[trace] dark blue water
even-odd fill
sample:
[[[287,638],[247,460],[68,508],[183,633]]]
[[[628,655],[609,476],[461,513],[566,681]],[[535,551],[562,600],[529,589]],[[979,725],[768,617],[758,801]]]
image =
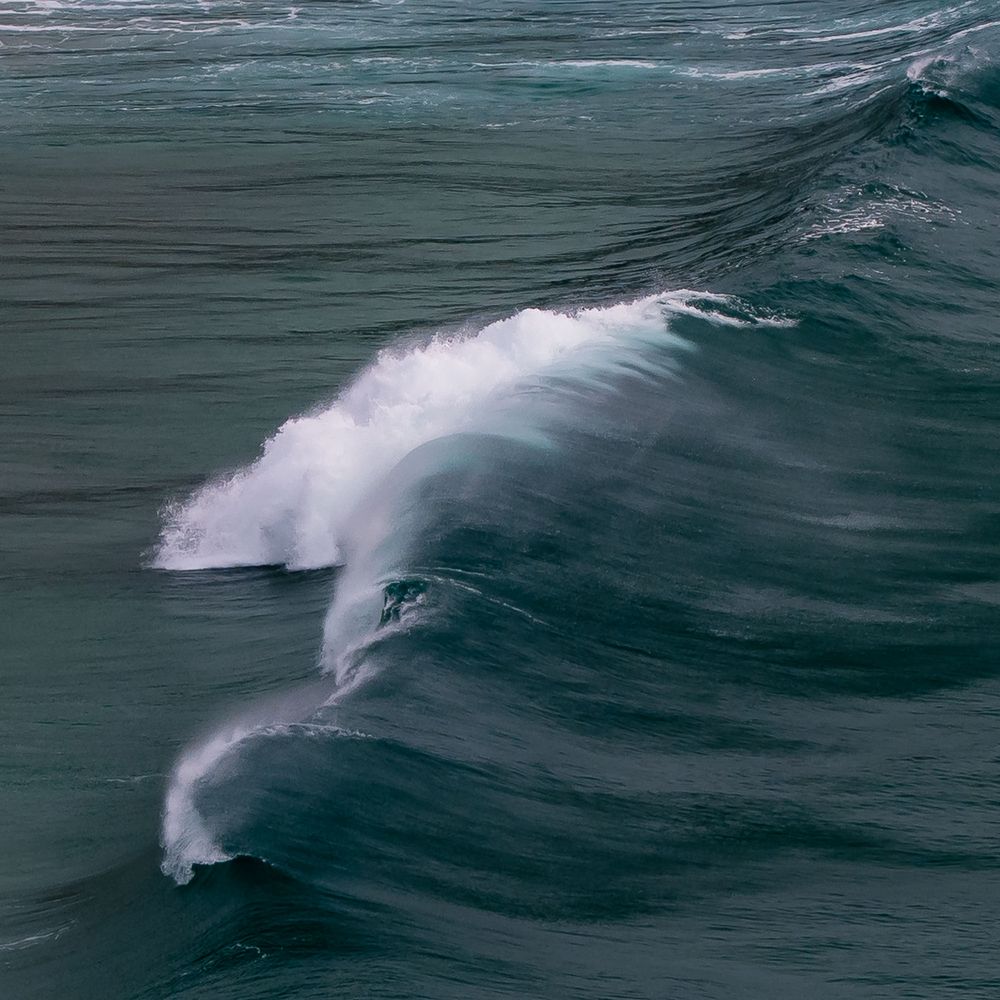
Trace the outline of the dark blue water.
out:
[[[15,998],[493,997],[722,998],[994,997],[1000,725],[1000,363],[997,358],[1000,22],[991,2],[478,3],[7,2],[0,13],[0,295],[5,336],[0,378],[0,597],[5,625],[0,723],[0,993]]]

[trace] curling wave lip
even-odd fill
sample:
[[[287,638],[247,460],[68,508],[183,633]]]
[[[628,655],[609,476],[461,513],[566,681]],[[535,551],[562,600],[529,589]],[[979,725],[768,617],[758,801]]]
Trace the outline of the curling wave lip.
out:
[[[582,350],[651,339],[679,343],[668,330],[669,315],[694,314],[723,323],[762,323],[776,320],[726,314],[727,297],[682,290],[659,294],[604,308],[588,308],[570,314],[531,308],[489,325],[470,336],[440,337],[409,351],[385,351],[329,408],[287,421],[264,445],[262,454],[252,465],[202,487],[184,502],[168,507],[153,566],[171,571],[258,565],[283,565],[290,569],[308,569],[340,564],[343,560],[341,526],[372,485],[410,450],[438,437],[478,427],[490,401],[561,362],[585,367],[593,362]]]

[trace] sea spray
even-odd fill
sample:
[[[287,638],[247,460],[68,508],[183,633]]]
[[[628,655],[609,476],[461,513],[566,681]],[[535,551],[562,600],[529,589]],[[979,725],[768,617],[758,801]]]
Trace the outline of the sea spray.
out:
[[[471,336],[437,337],[423,345],[406,351],[387,350],[327,409],[288,420],[266,443],[254,464],[202,487],[187,500],[167,508],[154,565],[162,569],[185,570],[252,565],[283,565],[292,570],[341,564],[344,558],[342,525],[373,485],[413,448],[439,437],[469,429],[488,429],[488,403],[563,361],[582,367],[614,363],[614,356],[597,359],[582,350],[650,339],[680,343],[667,332],[670,314],[698,312],[698,303],[724,304],[724,298],[679,290],[605,308],[590,308],[568,314],[531,308],[487,326]],[[736,321],[712,309],[699,314],[725,322]]]

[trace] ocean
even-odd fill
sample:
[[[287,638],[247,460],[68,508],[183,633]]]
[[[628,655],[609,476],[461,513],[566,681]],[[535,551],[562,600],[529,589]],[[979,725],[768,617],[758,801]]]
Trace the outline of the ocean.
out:
[[[0,995],[11,1000],[421,998],[924,999],[1000,997],[994,930],[999,900],[1000,550],[1000,13],[988,0],[675,1],[441,0],[2,0],[0,7],[0,418],[0,664]]]

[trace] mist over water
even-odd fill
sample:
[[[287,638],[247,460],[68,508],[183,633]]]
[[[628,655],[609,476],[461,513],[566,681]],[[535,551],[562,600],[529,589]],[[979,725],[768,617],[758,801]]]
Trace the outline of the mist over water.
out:
[[[277,3],[7,2],[0,13],[4,318],[9,344],[0,378],[5,663],[0,988],[7,997],[993,997],[998,990],[991,933],[995,896],[999,468],[996,327],[1000,21],[988,2],[599,4]]]

